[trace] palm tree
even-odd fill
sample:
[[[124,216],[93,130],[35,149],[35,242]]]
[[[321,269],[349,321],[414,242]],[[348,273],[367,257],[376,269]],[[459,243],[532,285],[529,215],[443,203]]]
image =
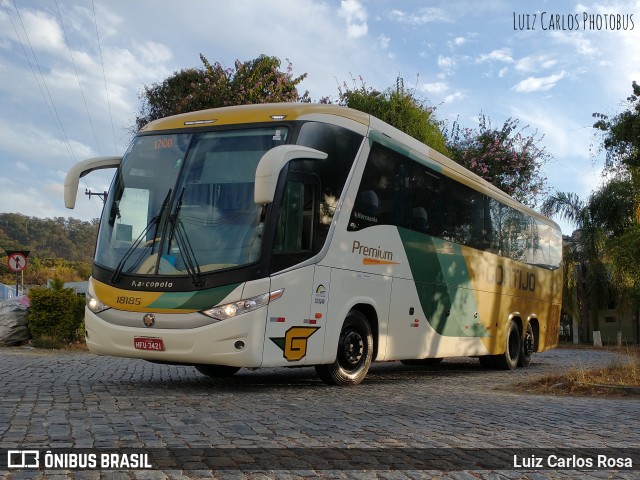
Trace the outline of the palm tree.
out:
[[[601,307],[609,305],[612,292],[612,287],[606,264],[604,263],[605,251],[606,232],[594,214],[594,195],[586,202],[573,193],[555,192],[546,199],[542,206],[543,213],[548,216],[558,216],[574,225],[575,230],[566,250],[564,287],[569,298],[565,297],[564,301],[569,300],[565,305],[572,314],[579,313],[579,328],[581,340],[588,342],[588,327],[591,323],[595,330],[599,330],[598,319],[598,311]],[[575,297],[571,298],[571,293],[575,291]]]

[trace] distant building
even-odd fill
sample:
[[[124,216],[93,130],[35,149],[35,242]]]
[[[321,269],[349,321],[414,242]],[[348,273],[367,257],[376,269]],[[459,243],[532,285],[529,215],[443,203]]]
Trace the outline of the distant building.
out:
[[[9,286],[0,283],[0,300],[5,301],[9,300],[16,297],[16,287],[14,286]]]
[[[86,295],[86,294],[88,287],[88,281],[85,281],[81,282],[70,282],[64,283],[64,287],[67,288],[71,288],[75,290],[76,294]]]

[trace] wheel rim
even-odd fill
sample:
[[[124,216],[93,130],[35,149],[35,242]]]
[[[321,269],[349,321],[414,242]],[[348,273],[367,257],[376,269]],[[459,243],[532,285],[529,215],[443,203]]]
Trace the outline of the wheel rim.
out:
[[[526,357],[530,356],[534,349],[534,340],[533,333],[529,330],[531,329],[527,329],[524,340],[524,353]]]
[[[344,331],[344,334],[341,340],[340,358],[339,362],[341,367],[347,370],[351,371],[356,369],[364,356],[364,350],[365,346],[363,337],[358,331],[352,330]]]

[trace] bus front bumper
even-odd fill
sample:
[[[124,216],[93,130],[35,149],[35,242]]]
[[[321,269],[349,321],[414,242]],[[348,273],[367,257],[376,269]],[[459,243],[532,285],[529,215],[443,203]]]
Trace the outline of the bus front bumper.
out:
[[[159,328],[145,327],[141,319],[139,327],[118,325],[104,320],[86,308],[85,313],[86,344],[91,352],[96,354],[146,359],[152,361],[182,364],[200,364],[223,365],[252,368],[260,367],[262,363],[265,328],[265,309],[259,309],[235,318],[194,328]],[[130,312],[120,312],[124,315],[130,315]]]

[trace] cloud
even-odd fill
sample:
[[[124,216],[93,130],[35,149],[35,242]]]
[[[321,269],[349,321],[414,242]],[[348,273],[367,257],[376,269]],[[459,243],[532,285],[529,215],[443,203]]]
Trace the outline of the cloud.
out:
[[[593,45],[591,39],[585,37],[585,35],[580,32],[575,32],[571,35],[567,35],[566,32],[559,32],[555,31],[550,34],[551,37],[560,44],[568,45],[578,54],[589,57],[594,57],[600,54],[600,50]]]
[[[532,55],[524,57],[517,61],[515,65],[515,69],[519,71],[526,72],[531,72],[538,71],[542,69],[548,69],[553,67],[558,64],[557,60],[547,55],[543,54],[544,55]]]
[[[495,62],[511,63],[514,61],[511,55],[511,49],[507,48],[502,48],[494,50],[487,54],[483,54],[476,58],[476,63]]]
[[[442,100],[435,99],[433,103],[437,104],[441,102],[444,103],[451,103],[464,98],[464,94],[462,92],[458,91],[451,93],[447,93],[450,91],[450,87],[447,83],[441,82],[434,82],[432,83],[425,83],[420,86],[420,90],[430,96],[434,96]]]
[[[15,166],[17,170],[25,172],[30,170],[30,168],[25,163],[21,161],[17,161],[15,164]]]
[[[561,72],[558,74],[552,75],[545,77],[529,77],[511,88],[516,92],[527,93],[545,91],[552,89],[558,82],[566,76],[565,72]]]
[[[392,10],[390,18],[400,23],[416,26],[421,26],[428,23],[443,22],[450,22],[451,20],[444,10],[436,7],[426,7],[420,9],[414,13],[407,13],[397,9]]]
[[[440,94],[445,93],[449,88],[447,84],[443,82],[438,82],[434,83],[426,83],[421,86],[421,90],[427,93]]]
[[[390,38],[383,34],[382,34],[377,38],[377,43],[381,48],[386,49],[389,47],[390,42]]]
[[[437,61],[438,67],[446,71],[450,71],[454,69],[456,65],[455,59],[452,57],[447,57],[440,55],[439,54]]]
[[[367,12],[361,3],[357,0],[342,0],[339,12],[338,13],[339,16],[346,19],[347,25],[347,36],[350,38],[358,38],[366,35],[368,31],[367,20]]]
[[[20,12],[20,17],[28,34],[28,45],[36,50],[46,51],[54,53],[60,53],[66,50],[63,34],[60,26],[54,18],[41,11],[34,11],[29,10]],[[20,27],[17,27],[19,32],[21,31]]]

